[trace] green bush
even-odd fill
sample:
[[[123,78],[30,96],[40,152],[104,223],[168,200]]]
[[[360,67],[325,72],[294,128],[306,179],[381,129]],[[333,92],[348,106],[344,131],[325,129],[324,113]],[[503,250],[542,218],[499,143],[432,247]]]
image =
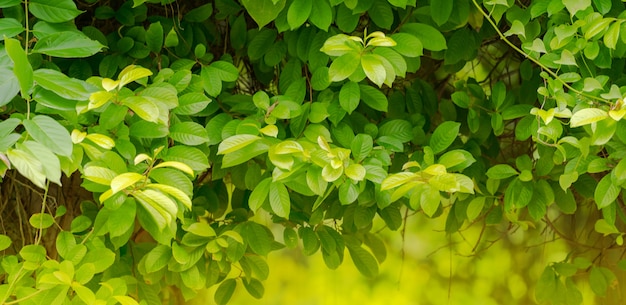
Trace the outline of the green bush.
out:
[[[408,215],[422,214],[430,218],[445,217],[445,233],[453,235],[479,225],[487,236],[499,231],[542,230],[548,239],[562,239],[570,243],[570,255],[547,265],[536,286],[534,298],[538,303],[581,304],[579,285],[585,281],[603,301],[616,304],[626,287],[623,237],[626,231],[622,188],[626,186],[624,106],[626,41],[625,4],[616,0],[419,0],[226,0],[204,1],[144,0],[0,0],[0,158],[2,218],[12,229],[1,235],[0,304],[160,304],[165,292],[187,299],[216,284],[215,302],[225,305],[238,285],[261,299],[270,268],[265,259],[270,251],[301,246],[305,255],[319,254],[331,270],[342,264],[346,251],[363,276],[375,278],[387,251],[372,222],[379,217],[391,231],[401,228]],[[284,229],[281,237],[254,216],[266,213]],[[480,239],[474,250],[488,248],[492,241]]]

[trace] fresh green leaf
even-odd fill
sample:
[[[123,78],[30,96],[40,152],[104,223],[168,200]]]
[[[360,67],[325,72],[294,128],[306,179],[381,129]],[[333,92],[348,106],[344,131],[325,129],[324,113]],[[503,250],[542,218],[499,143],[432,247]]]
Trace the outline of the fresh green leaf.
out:
[[[70,0],[31,0],[28,7],[30,12],[39,19],[52,23],[59,23],[73,20],[73,19],[83,12],[78,10],[74,1]]]
[[[55,57],[68,58],[77,58],[88,57],[95,54],[101,50],[104,46],[97,41],[92,40],[85,35],[79,32],[74,32],[67,31],[63,32],[59,32],[45,36],[38,41],[37,42],[32,50],[35,53],[39,53]]]
[[[287,189],[283,183],[274,181],[270,183],[269,188],[269,200],[272,210],[277,216],[289,219],[291,205],[290,201],[290,197]]]

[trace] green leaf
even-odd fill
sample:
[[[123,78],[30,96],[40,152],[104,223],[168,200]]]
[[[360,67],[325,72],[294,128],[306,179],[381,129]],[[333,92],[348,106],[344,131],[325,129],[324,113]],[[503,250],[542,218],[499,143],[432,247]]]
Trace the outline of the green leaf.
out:
[[[13,68],[13,72],[17,78],[20,88],[22,97],[26,98],[29,95],[34,83],[33,76],[33,70],[31,65],[19,41],[15,39],[10,38],[4,40],[5,49],[14,64]]]
[[[327,39],[320,50],[330,56],[334,56],[339,57],[348,53],[354,53],[361,54],[364,46],[359,42],[353,41],[354,36],[349,36],[345,34],[337,34]]]
[[[439,158],[438,163],[444,165],[448,171],[461,171],[468,167],[476,161],[472,154],[467,151],[463,150],[453,150],[445,153]]]
[[[434,154],[442,152],[452,144],[458,135],[461,124],[457,122],[447,121],[442,123],[436,128],[431,137],[429,144],[432,149]]]
[[[77,58],[88,57],[100,51],[104,46],[97,41],[92,40],[82,33],[65,31],[66,32],[59,32],[45,36],[38,41],[37,42],[32,50],[35,53],[39,53],[55,57],[68,58]]]
[[[169,131],[167,127],[162,124],[158,124],[151,122],[141,120],[133,123],[130,127],[130,136],[137,138],[145,138],[149,139],[156,138],[161,138],[167,136]]]
[[[252,222],[246,222],[243,228],[243,236],[246,240],[252,251],[259,255],[266,256],[271,250],[272,239],[268,235],[265,228],[259,224]]]
[[[248,204],[250,209],[254,212],[258,211],[267,199],[269,194],[270,189],[270,185],[272,182],[272,178],[265,178],[253,189],[248,200]]]
[[[203,94],[196,92],[190,92],[179,97],[179,106],[173,109],[173,113],[184,115],[191,115],[196,114],[205,109],[212,100]]]
[[[307,185],[314,194],[321,196],[323,196],[328,186],[328,182],[322,178],[322,169],[315,166],[311,166],[306,173],[306,179]]]
[[[64,74],[55,70],[47,69],[38,69],[34,71],[34,79],[39,86],[51,91],[60,96],[68,99],[82,101],[88,100],[92,92],[90,92],[86,83],[76,79],[71,78]]]
[[[274,181],[269,184],[269,199],[272,210],[277,216],[285,218],[289,218],[291,204],[290,201],[290,197],[287,189],[283,183]]]
[[[551,267],[546,267],[542,273],[537,283],[537,288],[535,291],[535,296],[538,302],[545,302],[551,299],[555,292],[556,286],[558,280],[557,276]]]
[[[129,172],[130,173],[124,173],[119,175],[112,179],[110,184],[112,193],[112,195],[125,189],[130,186],[131,186],[140,181],[146,178],[142,175],[137,173],[133,173]]]
[[[620,33],[621,23],[617,22],[614,22],[609,28],[605,34],[604,33],[603,39],[605,46],[611,49],[615,50],[618,42],[620,38]]]
[[[41,245],[37,245],[31,244],[23,247],[19,252],[20,255],[25,261],[30,262],[34,262],[38,263],[44,261],[46,258],[46,249]]]
[[[361,100],[367,105],[373,109],[379,111],[386,112],[388,108],[388,101],[386,96],[379,90],[367,85],[359,85],[361,96]]]
[[[438,188],[429,186],[424,186],[422,192],[416,192],[411,196],[416,196],[417,194],[421,194],[421,198],[419,200],[420,205],[422,209],[427,216],[432,217],[436,212],[440,206],[441,198]]]
[[[96,183],[109,186],[111,182],[117,175],[114,171],[108,168],[98,166],[94,166],[89,164],[84,167],[83,174],[86,179]]]
[[[604,267],[592,267],[589,276],[589,283],[593,292],[599,296],[605,296],[606,293],[609,287],[612,283],[616,276],[608,269]]]
[[[225,82],[234,82],[238,79],[239,75],[239,70],[232,64],[228,62],[224,61],[216,61],[210,64],[209,68],[216,70],[216,75],[218,75],[221,80]]]
[[[408,23],[401,27],[403,32],[409,33],[413,35],[419,39],[423,45],[424,48],[433,51],[441,51],[447,48],[446,40],[442,33],[433,27],[429,25],[421,23]]]
[[[262,282],[258,280],[255,278],[250,278],[249,282],[245,280],[243,281],[243,285],[250,295],[257,299],[261,299],[263,296],[265,291]]]
[[[1,107],[9,103],[20,91],[20,82],[17,77],[14,71],[6,68],[0,68],[0,107]]]
[[[341,81],[351,76],[357,69],[361,63],[361,55],[356,52],[348,52],[333,60],[329,69],[329,74],[331,82],[336,82]]]
[[[339,200],[342,205],[348,205],[354,202],[358,199],[359,194],[359,190],[355,184],[351,182],[346,182],[340,185],[338,195],[339,193]]]
[[[179,45],[179,39],[178,34],[175,29],[175,28],[172,27],[165,37],[164,46],[167,48],[171,48],[175,47]]]
[[[171,248],[165,245],[157,245],[143,258],[146,272],[151,273],[156,272],[164,268],[169,263],[171,256],[172,258],[172,253]]]
[[[210,96],[217,97],[221,93],[222,89],[222,81],[220,77],[220,73],[219,70],[210,66],[206,66],[201,68],[201,75],[203,82],[204,89]]]
[[[55,153],[62,156],[69,157],[72,155],[73,145],[69,132],[56,120],[46,115],[38,115],[29,120],[24,120],[22,123],[31,137],[41,144],[45,146]]]
[[[468,221],[473,222],[482,212],[484,205],[485,205],[486,197],[477,197],[471,200],[469,204],[466,211]]]
[[[361,57],[361,65],[367,77],[374,83],[380,87],[385,82],[386,76],[386,72],[383,64],[383,60],[382,56],[375,54],[366,54]]]
[[[285,228],[283,232],[283,239],[285,243],[285,245],[289,248],[294,248],[298,246],[298,236],[296,232],[293,228],[289,227],[285,227]],[[2,236],[3,235],[0,235],[0,240]]]
[[[0,251],[3,251],[9,248],[12,243],[11,239],[6,235],[2,234],[0,234]]]
[[[122,305],[139,305],[139,303],[134,299],[128,296],[123,296],[117,295],[119,296],[114,296],[115,300],[121,304]],[[94,300],[95,302],[95,298],[94,296]],[[91,291],[90,289],[89,291]]]
[[[390,36],[397,44],[391,48],[405,57],[418,57],[423,55],[423,46],[422,42],[415,36],[411,34],[407,33],[397,33]]]
[[[328,29],[333,21],[333,10],[327,0],[323,0],[321,1],[312,1],[312,9],[309,17],[309,21],[314,25],[320,29],[324,31],[328,31]]]
[[[196,148],[182,145],[175,145],[177,146],[170,147],[167,152],[163,158],[163,160],[168,161],[177,161],[183,163],[187,165],[196,172],[200,172],[206,170],[209,166],[207,155],[200,150]]]
[[[139,203],[148,211],[160,230],[165,229],[176,216],[178,209],[177,205],[167,196],[162,193],[162,192],[150,189],[146,189],[133,192],[132,196],[136,198]]]
[[[600,181],[597,185],[595,189],[594,195],[594,199],[597,205],[598,209],[601,209],[608,206],[614,202],[617,198],[621,190],[621,187],[613,183],[610,175],[605,175]]]
[[[226,154],[234,152],[240,150],[249,145],[261,139],[259,136],[246,134],[242,134],[240,135],[236,135],[229,137],[221,142],[218,147],[218,151],[217,154]]]
[[[320,247],[320,242],[317,236],[313,230],[309,227],[301,227],[299,230],[299,235],[303,242],[303,253],[308,256],[314,254]]]
[[[202,5],[193,9],[189,11],[183,16],[183,20],[185,21],[192,22],[202,22],[206,20],[212,15],[213,11],[213,7],[211,3],[207,3],[207,4]]]
[[[283,9],[287,0],[242,0],[241,2],[246,9],[247,13],[251,16],[260,28],[261,28],[273,21],[279,14]]]
[[[313,0],[302,0],[298,1],[293,1],[288,10],[287,16],[287,20],[290,27],[293,30],[299,27],[308,19],[310,15],[312,10]]]
[[[225,280],[220,284],[215,292],[214,297],[215,302],[219,305],[226,305],[231,298],[235,290],[237,284],[236,280],[231,278]],[[261,0],[264,2],[270,2],[270,0]],[[255,0],[248,0],[253,1]]]
[[[437,25],[441,26],[449,20],[454,5],[454,0],[440,0],[436,1],[431,1],[431,16],[433,20]]]
[[[493,166],[488,170],[486,174],[489,178],[494,179],[505,179],[518,174],[520,173],[511,166],[507,164],[498,164],[494,166]]]
[[[341,106],[344,110],[350,114],[356,109],[359,104],[361,98],[360,95],[360,90],[359,85],[355,82],[350,81],[343,84],[340,90],[339,97],[339,101]]]
[[[21,4],[21,0],[1,0],[0,3],[0,8],[7,8],[19,5]]]
[[[82,11],[78,10],[74,1],[70,0],[31,0],[28,7],[30,12],[39,19],[52,23],[59,23],[73,20],[76,17],[82,13]]]
[[[562,0],[563,3],[567,9],[570,13],[571,16],[573,16],[579,11],[585,10],[586,9],[591,6],[591,0]]]
[[[230,167],[241,164],[250,160],[255,157],[268,151],[269,147],[264,141],[256,141],[251,144],[246,146],[245,145],[245,149],[240,149],[236,151],[225,154],[222,163],[222,168]]]
[[[157,105],[151,100],[145,97],[141,96],[130,96],[125,98],[121,101],[123,105],[127,106],[141,118],[146,121],[151,122],[156,122],[159,118],[159,109]]]
[[[353,262],[361,274],[369,278],[375,278],[378,274],[378,264],[375,258],[371,253],[359,246],[348,243],[348,249]]]
[[[28,140],[22,144],[17,143],[16,148],[22,149],[29,152],[31,156],[36,156],[38,160],[42,163],[44,173],[47,179],[51,182],[61,185],[61,168],[59,159],[45,146],[37,142]]]
[[[146,33],[146,44],[148,48],[153,52],[158,53],[160,52],[163,46],[164,42],[164,31],[160,21],[158,22],[151,23]]]
[[[201,125],[197,123],[193,122],[181,122],[170,127],[170,137],[174,140],[183,144],[192,146],[196,146],[205,143],[209,141],[207,132],[205,128]]]
[[[53,216],[47,213],[35,213],[29,218],[29,222],[31,226],[37,229],[45,229],[51,227],[54,223],[54,221]]]
[[[360,162],[369,156],[369,155],[373,149],[373,140],[371,136],[366,134],[359,134],[354,137],[351,144],[351,148],[352,154],[356,162]]]
[[[5,39],[5,37],[7,38],[11,38],[23,32],[25,29],[21,23],[15,19],[13,18],[4,18],[0,19],[0,41]]]

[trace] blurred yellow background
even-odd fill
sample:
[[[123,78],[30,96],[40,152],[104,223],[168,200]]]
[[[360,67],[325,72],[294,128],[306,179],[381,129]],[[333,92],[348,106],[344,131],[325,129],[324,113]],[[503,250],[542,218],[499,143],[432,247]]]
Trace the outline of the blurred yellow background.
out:
[[[374,279],[368,279],[361,275],[354,266],[347,251],[342,265],[336,270],[329,270],[324,263],[320,252],[308,257],[303,255],[301,249],[284,249],[271,253],[268,258],[271,273],[265,282],[265,296],[259,300],[250,297],[240,282],[229,305],[316,305],[373,304],[422,305],[460,304],[467,305],[535,304],[533,287],[547,263],[565,260],[567,256],[566,249],[561,241],[548,242],[540,229],[517,230],[507,231],[507,227],[488,227],[483,234],[479,250],[472,252],[481,231],[478,225],[448,237],[444,232],[445,218],[427,219],[421,215],[415,215],[408,219],[404,242],[400,231],[381,230],[380,237],[384,239],[387,247],[387,258],[380,266],[380,275]],[[213,297],[215,286],[188,303],[193,304],[214,304]],[[582,285],[584,304],[593,304],[593,295],[588,286]],[[277,228],[274,233],[277,238],[282,237],[282,229]],[[382,228],[383,224],[379,223],[375,228]]]

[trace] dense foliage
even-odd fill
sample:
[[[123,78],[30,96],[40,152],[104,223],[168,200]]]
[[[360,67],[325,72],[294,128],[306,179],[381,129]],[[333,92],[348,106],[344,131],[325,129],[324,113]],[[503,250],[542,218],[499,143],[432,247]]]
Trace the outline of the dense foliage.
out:
[[[399,230],[408,217],[445,218],[445,231],[452,236],[477,225],[482,230],[473,251],[488,251],[490,234],[521,230],[540,231],[548,241],[561,238],[570,244],[569,255],[548,264],[537,282],[532,296],[538,303],[580,304],[585,283],[605,302],[617,302],[626,289],[624,188],[626,184],[626,106],[622,98],[626,92],[626,13],[622,0],[225,0],[203,1],[147,0],[0,0],[0,156],[2,223],[0,304],[159,304],[164,297],[189,299],[199,291],[217,284],[215,302],[225,305],[238,285],[261,299],[270,268],[265,259],[270,251],[301,245],[304,255],[321,255],[329,269],[338,268],[347,252],[358,269],[365,277],[376,277],[379,263],[388,255],[372,224],[380,218],[389,230]],[[259,220],[258,214],[270,214],[273,225]]]

